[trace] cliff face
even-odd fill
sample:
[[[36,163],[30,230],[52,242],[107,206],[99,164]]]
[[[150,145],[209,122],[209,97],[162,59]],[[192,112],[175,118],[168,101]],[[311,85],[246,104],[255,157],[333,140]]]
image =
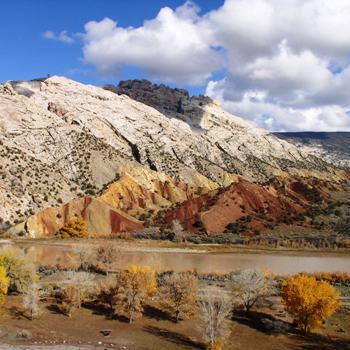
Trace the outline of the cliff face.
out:
[[[132,224],[130,230],[143,225],[136,219],[152,219],[159,211],[205,195],[214,190],[228,186],[237,180],[238,175],[253,183],[261,184],[277,177],[300,177],[324,179],[335,181],[345,178],[347,175],[300,148],[278,138],[242,119],[228,114],[217,104],[205,97],[189,97],[187,91],[159,86],[144,81],[124,82],[117,88],[108,87],[118,93],[88,85],[84,85],[62,77],[53,77],[40,81],[8,82],[0,86],[0,230],[6,230],[31,217],[23,228],[32,234],[48,234],[62,224],[63,220],[56,220],[54,216],[66,210],[64,206],[80,207],[78,215],[85,215],[97,203],[104,203],[100,217],[93,217],[89,225],[96,231],[113,232],[117,229],[123,230],[123,224],[115,226],[115,215]],[[45,214],[33,215],[46,209]],[[100,222],[94,229],[94,222]]]

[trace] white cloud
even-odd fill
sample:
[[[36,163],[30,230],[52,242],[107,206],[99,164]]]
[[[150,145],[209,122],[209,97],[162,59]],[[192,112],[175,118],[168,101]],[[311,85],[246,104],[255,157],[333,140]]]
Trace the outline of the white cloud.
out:
[[[226,99],[223,97],[227,90],[231,89],[229,80],[225,79],[218,81],[210,81],[207,86],[206,94],[221,102],[223,108],[235,115],[247,118],[264,128],[275,131],[350,131],[350,117],[348,108],[337,105],[328,105],[305,108],[295,107],[287,107],[277,102],[269,102],[267,91],[251,90],[245,91],[241,99],[237,100]]]
[[[195,84],[203,83],[211,76],[212,72],[219,68],[222,63],[219,54],[210,48],[206,39],[206,31],[201,27],[197,13],[198,8],[189,1],[174,11],[167,7],[161,9],[156,18],[144,22],[143,26],[136,28],[122,28],[113,20],[106,18],[99,22],[91,21],[85,25],[85,36],[84,57],[86,62],[93,64],[103,73],[113,74],[126,65],[139,67],[152,77],[158,79]]]
[[[221,7],[202,15],[198,7],[191,0],[174,10],[167,7],[161,9],[156,17],[146,21],[139,27],[122,27],[110,18],[86,23],[82,36],[84,44],[83,50],[85,63],[93,64],[103,75],[116,75],[124,68],[129,66],[139,68],[149,77],[172,82],[207,85],[207,92],[210,96],[220,100],[225,107],[232,112],[255,121],[260,125],[271,130],[350,130],[349,106],[350,102],[350,27],[350,0],[226,0]],[[69,43],[73,39],[65,31],[58,34],[46,32],[44,37]],[[224,79],[215,79],[215,73],[219,70]]]
[[[47,31],[42,34],[42,36],[45,38],[51,40],[59,41],[64,43],[66,44],[70,44],[75,42],[74,38],[71,36],[69,36],[67,31],[62,31],[59,33],[57,33],[57,34],[52,31]]]
[[[233,113],[253,120],[260,125],[271,130],[350,130],[350,117],[348,112],[350,105],[350,36],[346,34],[350,31],[350,4],[348,0],[335,0],[331,2],[326,0],[250,0],[226,0],[223,6],[205,16],[204,20],[208,28],[212,28],[214,44],[223,46],[227,56],[226,79],[208,82],[207,94],[221,101],[224,107]],[[338,67],[338,74],[332,73],[330,67]]]

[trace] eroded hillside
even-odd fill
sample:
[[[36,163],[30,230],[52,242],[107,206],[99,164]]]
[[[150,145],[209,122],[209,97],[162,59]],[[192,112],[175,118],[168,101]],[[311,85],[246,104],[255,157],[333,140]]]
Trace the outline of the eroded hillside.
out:
[[[146,224],[152,224],[158,213],[199,198],[204,198],[221,189],[232,188],[241,176],[251,191],[260,191],[255,188],[279,178],[314,179],[332,181],[340,181],[347,177],[345,173],[304,150],[278,138],[242,119],[225,112],[219,105],[205,97],[190,97],[182,90],[159,86],[143,81],[123,82],[115,92],[89,85],[84,85],[62,77],[53,77],[46,79],[24,82],[10,81],[0,86],[0,199],[0,230],[6,230],[22,222],[19,229],[32,235],[51,234],[72,216],[82,216],[87,220],[92,231],[99,234],[138,229]]]

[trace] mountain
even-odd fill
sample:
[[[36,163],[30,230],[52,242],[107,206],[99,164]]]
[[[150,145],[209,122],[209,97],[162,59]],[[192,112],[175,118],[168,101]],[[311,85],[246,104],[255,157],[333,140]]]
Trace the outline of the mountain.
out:
[[[299,147],[306,149],[312,154],[340,167],[350,169],[350,132],[285,132],[283,133],[275,133],[273,134],[280,138],[294,144]]]
[[[7,230],[14,226],[16,231],[35,236],[52,234],[74,216],[81,216],[87,220],[90,230],[96,234],[108,234],[123,231],[135,231],[151,223],[164,213],[198,198],[216,198],[218,191],[227,191],[236,183],[242,183],[256,191],[256,185],[265,193],[265,187],[275,181],[283,184],[268,190],[279,192],[275,196],[284,195],[279,188],[310,180],[308,186],[319,188],[324,181],[337,182],[347,178],[347,174],[305,150],[279,138],[255,126],[249,122],[225,112],[217,103],[204,96],[190,97],[186,91],[153,84],[145,80],[121,82],[118,86],[109,86],[104,89],[94,86],[81,84],[63,77],[55,77],[25,81],[10,81],[0,85],[0,200],[0,230]]]

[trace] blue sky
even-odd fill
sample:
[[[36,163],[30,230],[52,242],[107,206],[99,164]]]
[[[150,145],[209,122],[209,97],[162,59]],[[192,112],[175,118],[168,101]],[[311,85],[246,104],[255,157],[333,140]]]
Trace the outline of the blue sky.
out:
[[[84,24],[92,20],[98,21],[108,17],[118,21],[119,25],[125,27],[131,26],[135,27],[141,26],[144,20],[154,18],[162,7],[168,6],[174,9],[183,4],[184,0],[67,0],[13,0],[1,2],[0,21],[0,52],[2,53],[0,69],[0,82],[8,80],[25,80],[48,75],[46,74],[68,76],[75,80],[98,85],[102,85],[108,82],[115,82],[122,79],[145,78],[144,73],[135,67],[124,68],[118,75],[100,75],[96,73],[94,67],[82,62],[83,56],[79,42],[65,46],[62,42],[46,40],[41,34],[47,31],[60,32],[65,29],[70,33],[78,33],[83,31]],[[196,2],[200,7],[203,13],[220,6],[224,2],[220,0],[202,0]],[[182,84],[194,93],[204,92],[205,86],[198,87]]]
[[[81,82],[101,85],[127,79],[144,78],[174,86],[188,88],[192,94],[204,93],[221,103],[224,109],[234,114],[251,120],[264,128],[274,131],[350,131],[350,16],[350,7],[347,0],[154,0],[2,0],[0,10],[0,50],[1,54],[0,81],[28,79],[50,75],[62,75]]]

